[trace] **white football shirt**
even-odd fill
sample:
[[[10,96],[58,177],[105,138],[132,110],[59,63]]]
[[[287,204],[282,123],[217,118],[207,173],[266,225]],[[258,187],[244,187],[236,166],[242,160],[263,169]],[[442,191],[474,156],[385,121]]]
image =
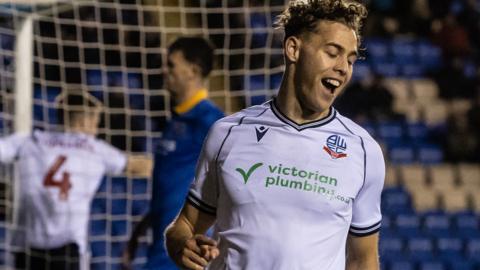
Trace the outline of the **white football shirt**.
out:
[[[381,220],[380,197],[384,179],[385,165],[380,147],[366,131],[350,120],[342,116],[332,108],[328,116],[321,120],[299,125],[290,120],[275,107],[274,102],[270,101],[262,105],[252,107],[218,121],[209,132],[197,167],[196,176],[187,200],[202,211],[216,215],[215,231],[219,241],[220,256],[213,260],[207,269],[257,269],[298,270],[303,269],[344,270],[346,241],[348,233],[358,236],[365,236],[379,231]]]
[[[125,167],[127,158],[123,153],[105,142],[89,135],[78,133],[67,133],[45,132],[37,130],[31,135],[14,134],[0,139],[0,162],[9,163],[18,160],[20,187],[25,218],[25,234],[28,246],[45,249],[56,248],[74,242],[78,244],[81,253],[87,252],[88,221],[91,202],[104,174],[120,174]]]

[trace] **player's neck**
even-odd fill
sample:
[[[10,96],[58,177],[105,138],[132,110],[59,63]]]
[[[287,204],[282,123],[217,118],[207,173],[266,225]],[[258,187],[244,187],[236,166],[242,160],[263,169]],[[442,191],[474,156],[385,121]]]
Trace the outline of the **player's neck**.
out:
[[[291,120],[298,124],[301,124],[314,121],[319,120],[327,116],[330,112],[329,108],[321,112],[316,111],[308,109],[301,101],[298,97],[296,93],[295,85],[293,81],[293,76],[285,75],[283,79],[276,99],[275,100],[275,104],[280,111]]]
[[[200,82],[196,82],[196,83],[189,84],[182,93],[175,97],[175,104],[181,104],[189,100],[200,90],[205,89],[204,85]]]

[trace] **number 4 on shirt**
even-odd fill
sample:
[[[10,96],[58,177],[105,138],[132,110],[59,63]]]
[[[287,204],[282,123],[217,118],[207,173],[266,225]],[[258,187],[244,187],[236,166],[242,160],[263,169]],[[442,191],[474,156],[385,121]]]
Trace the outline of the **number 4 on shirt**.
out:
[[[66,156],[60,155],[55,161],[53,165],[50,168],[45,176],[43,181],[43,185],[46,187],[56,187],[60,189],[60,193],[59,196],[60,200],[67,200],[68,198],[68,193],[71,188],[70,177],[70,173],[66,172],[63,172],[61,181],[56,181],[54,178],[55,175],[66,160],[67,158]]]

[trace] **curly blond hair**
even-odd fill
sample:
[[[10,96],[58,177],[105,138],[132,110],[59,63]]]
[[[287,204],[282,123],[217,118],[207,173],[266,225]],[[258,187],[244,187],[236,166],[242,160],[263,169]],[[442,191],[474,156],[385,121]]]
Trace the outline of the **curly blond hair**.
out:
[[[318,20],[328,20],[342,23],[354,30],[360,43],[360,31],[363,21],[367,15],[367,8],[362,4],[352,0],[291,0],[286,10],[277,16],[275,23],[276,28],[283,28],[285,32],[285,38],[292,36],[297,36],[306,31],[313,31]]]

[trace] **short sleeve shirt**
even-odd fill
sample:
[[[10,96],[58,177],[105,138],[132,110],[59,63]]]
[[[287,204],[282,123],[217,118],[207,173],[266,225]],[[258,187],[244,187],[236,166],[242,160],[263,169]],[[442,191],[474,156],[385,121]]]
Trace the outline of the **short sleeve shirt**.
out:
[[[339,270],[345,270],[345,248],[347,235],[366,236],[378,231],[381,223],[380,197],[384,179],[385,168],[383,156],[379,146],[366,131],[331,108],[328,116],[320,120],[300,125],[290,120],[277,109],[273,101],[252,107],[218,121],[209,132],[197,166],[195,179],[188,196],[189,203],[203,211],[216,216],[216,234],[219,239],[220,254],[207,269],[267,269],[290,270],[312,269]]]

